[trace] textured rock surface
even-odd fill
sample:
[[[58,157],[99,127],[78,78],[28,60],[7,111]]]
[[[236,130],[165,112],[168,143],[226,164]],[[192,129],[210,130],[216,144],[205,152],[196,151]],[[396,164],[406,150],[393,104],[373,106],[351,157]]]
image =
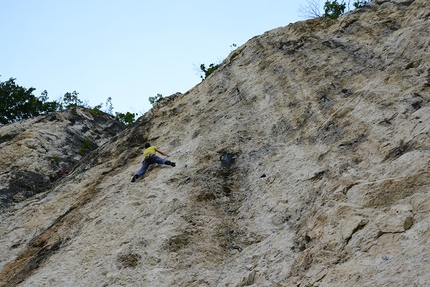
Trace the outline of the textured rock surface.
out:
[[[319,19],[295,23],[255,37],[233,52],[214,74],[186,93],[168,97],[129,128],[85,157],[51,192],[29,198],[1,214],[0,233],[0,286],[216,286],[386,286],[430,286],[430,219],[430,123],[430,72],[429,27],[430,7],[427,0],[410,1],[376,1],[335,21]],[[177,167],[158,166],[150,169],[143,179],[131,184],[131,176],[140,166],[142,146],[148,139],[169,154]]]
[[[124,129],[125,127],[109,115],[104,113],[97,114],[91,113],[88,109],[76,108],[68,111],[38,117],[28,120],[9,124],[0,128],[0,211],[14,202],[22,201],[33,195],[50,189],[57,180],[71,171],[73,167],[83,156],[101,145]]]

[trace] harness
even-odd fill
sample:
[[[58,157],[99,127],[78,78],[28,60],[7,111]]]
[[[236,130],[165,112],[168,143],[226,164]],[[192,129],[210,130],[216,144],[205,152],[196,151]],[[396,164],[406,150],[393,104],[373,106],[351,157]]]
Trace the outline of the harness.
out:
[[[148,164],[152,164],[156,162],[155,161],[156,154],[150,154],[149,157],[144,159],[144,162]]]

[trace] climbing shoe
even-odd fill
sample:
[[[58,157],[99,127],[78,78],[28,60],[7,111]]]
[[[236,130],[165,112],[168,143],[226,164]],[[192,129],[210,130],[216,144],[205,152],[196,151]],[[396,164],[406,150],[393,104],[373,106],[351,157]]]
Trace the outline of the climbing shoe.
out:
[[[134,175],[131,181],[131,182],[135,182],[136,180],[137,178],[138,180],[138,175]]]
[[[175,167],[176,165],[176,163],[175,162],[167,161],[164,163],[167,165],[171,165],[169,166]]]

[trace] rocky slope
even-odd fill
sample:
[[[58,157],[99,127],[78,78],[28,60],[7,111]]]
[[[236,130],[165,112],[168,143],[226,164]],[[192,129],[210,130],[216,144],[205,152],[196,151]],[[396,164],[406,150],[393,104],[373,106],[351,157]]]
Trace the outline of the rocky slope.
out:
[[[19,202],[38,193],[50,190],[57,180],[71,172],[75,164],[86,154],[103,144],[109,139],[126,128],[111,116],[102,112],[97,113],[81,108],[75,108],[70,110],[9,124],[0,128],[0,211],[6,208],[15,202]]]
[[[269,31],[252,39],[231,53],[214,74],[186,93],[169,96],[129,128],[88,154],[53,190],[30,198],[11,207],[0,216],[0,286],[389,286],[429,286],[430,208],[430,69],[429,30],[430,4],[425,0],[405,1],[383,0],[343,16],[336,21],[317,19],[300,22]],[[129,181],[140,166],[142,148],[145,141],[150,141],[171,155],[170,159],[177,162],[177,167],[156,166],[134,184]]]

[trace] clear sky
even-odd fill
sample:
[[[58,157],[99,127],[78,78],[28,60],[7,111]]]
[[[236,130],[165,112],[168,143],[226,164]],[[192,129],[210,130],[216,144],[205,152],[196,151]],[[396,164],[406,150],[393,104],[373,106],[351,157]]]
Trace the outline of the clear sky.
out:
[[[270,0],[260,1],[238,0],[218,0],[214,1],[196,0],[10,0],[0,0],[0,82],[16,77],[16,85],[37,88],[33,95],[38,96],[46,89],[50,100],[58,100],[67,92],[78,91],[80,99],[92,106],[103,104],[103,111],[108,97],[112,98],[114,112],[135,112],[141,115],[151,108],[148,98],[160,94],[165,97],[177,92],[185,93],[201,81],[198,71],[200,64],[220,63],[233,49],[231,44],[241,45],[253,37],[272,29],[302,20],[299,9],[307,4],[307,0]]]

